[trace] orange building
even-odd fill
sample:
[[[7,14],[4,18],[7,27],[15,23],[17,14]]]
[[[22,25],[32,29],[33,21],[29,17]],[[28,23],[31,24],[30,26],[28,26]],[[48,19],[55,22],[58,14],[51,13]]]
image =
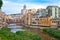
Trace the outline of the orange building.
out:
[[[50,17],[44,17],[40,18],[40,26],[46,27],[50,27],[51,25],[51,21]]]
[[[29,14],[28,21],[27,19],[28,23],[27,21],[28,25],[35,26],[40,26],[43,27],[41,26],[46,27],[50,27],[51,25],[51,21],[50,17],[46,17],[36,18],[32,18],[32,14]]]
[[[37,10],[33,9],[26,10],[29,11],[22,16],[23,24],[31,26],[46,26],[44,27],[48,26],[46,27],[51,26],[51,21],[50,17],[37,17],[39,16],[37,12],[36,14]],[[35,15],[34,16],[34,14],[35,14]]]

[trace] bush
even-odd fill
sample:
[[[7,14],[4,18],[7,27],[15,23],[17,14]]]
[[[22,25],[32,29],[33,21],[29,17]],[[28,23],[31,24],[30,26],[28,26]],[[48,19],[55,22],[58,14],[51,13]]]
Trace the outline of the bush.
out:
[[[29,31],[19,31],[15,33],[10,32],[11,29],[6,28],[2,28],[0,31],[0,36],[2,39],[3,40],[41,40],[41,36]]]
[[[43,29],[43,32],[47,33],[52,36],[56,38],[60,39],[60,30],[56,29],[46,28],[48,29]]]
[[[16,34],[23,38],[25,40],[25,39],[28,40],[41,40],[41,36],[29,31],[20,31],[16,32]]]

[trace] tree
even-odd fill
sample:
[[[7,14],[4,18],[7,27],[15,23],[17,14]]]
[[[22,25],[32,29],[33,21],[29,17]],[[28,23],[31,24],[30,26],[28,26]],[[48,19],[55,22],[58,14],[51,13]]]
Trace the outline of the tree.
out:
[[[0,0],[0,10],[1,8],[3,3],[2,0]]]
[[[2,40],[41,40],[41,36],[32,32],[26,30],[24,31],[17,31],[16,33],[12,33],[10,29],[8,28],[4,28],[0,29],[0,36]]]

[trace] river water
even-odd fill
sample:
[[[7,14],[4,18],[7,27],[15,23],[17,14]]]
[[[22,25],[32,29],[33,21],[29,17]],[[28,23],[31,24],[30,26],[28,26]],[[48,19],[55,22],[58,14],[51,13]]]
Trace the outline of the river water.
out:
[[[35,33],[41,35],[42,39],[43,40],[55,40],[55,39],[47,34],[45,34],[45,33],[41,31],[41,29],[30,28],[26,28],[27,30],[31,30],[30,31]],[[15,29],[11,29],[11,32],[16,33],[18,31],[25,31],[25,30],[21,28],[23,27],[15,24],[10,24],[8,25],[12,28],[16,28]]]
[[[24,31],[24,29],[22,29],[22,26],[14,24],[9,24],[9,27],[11,27],[11,32],[16,33],[18,31]]]

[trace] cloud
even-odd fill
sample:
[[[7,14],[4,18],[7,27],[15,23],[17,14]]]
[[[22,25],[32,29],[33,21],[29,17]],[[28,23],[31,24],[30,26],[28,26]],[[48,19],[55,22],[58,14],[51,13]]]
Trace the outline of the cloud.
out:
[[[20,12],[21,6],[23,5],[16,3],[15,3],[8,1],[3,1],[3,5],[2,10],[7,13],[16,13]]]
[[[3,0],[3,4],[2,11],[3,11],[7,14],[9,14],[20,13],[22,8],[23,8],[23,5],[26,4],[27,8],[27,9],[36,8],[34,9],[42,8],[46,8],[46,6],[51,5],[60,5],[60,1],[56,0],[55,1],[51,0],[38,0],[40,1],[36,0],[27,0],[29,1],[25,0],[16,0],[18,1],[14,0]],[[57,2],[58,2],[58,3],[57,4]]]
[[[5,1],[7,0],[3,1],[3,4],[2,11],[6,12],[8,14],[20,13],[22,8],[23,8],[23,5],[26,4],[27,5],[27,9],[36,8],[44,8],[42,7],[44,6],[35,4],[29,3],[17,3],[9,1]]]

